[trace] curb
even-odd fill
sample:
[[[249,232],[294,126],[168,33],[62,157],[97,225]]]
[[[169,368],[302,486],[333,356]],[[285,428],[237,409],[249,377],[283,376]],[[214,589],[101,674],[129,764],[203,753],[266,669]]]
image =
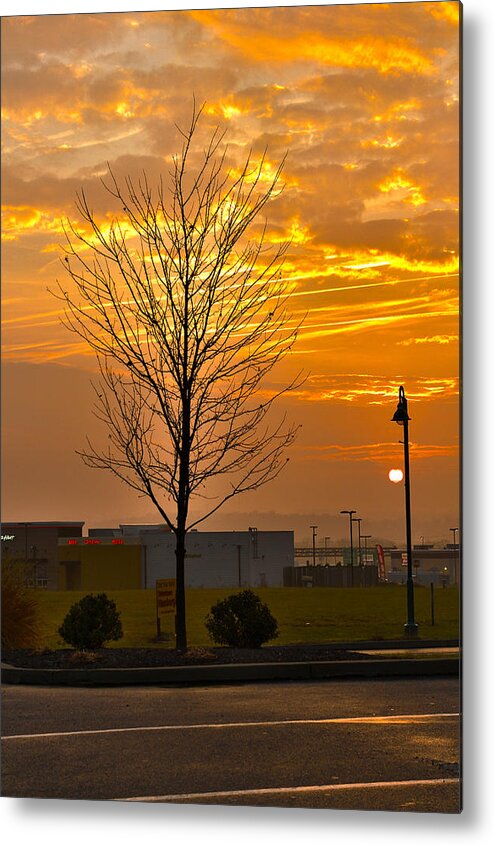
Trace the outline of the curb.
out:
[[[262,663],[119,669],[60,669],[54,670],[22,668],[1,664],[1,683],[55,686],[86,686],[171,685],[184,685],[287,680],[302,681],[338,678],[361,678],[445,675],[459,676],[459,658],[450,658],[374,660],[293,662],[289,663]]]
[[[365,651],[370,650],[376,650],[380,651],[389,650],[414,651],[427,650],[437,650],[445,648],[460,648],[460,638],[445,639],[441,640],[423,639],[411,639],[402,638],[391,640],[363,640],[341,641],[334,641],[330,643],[310,643],[311,648],[321,648],[333,650]]]

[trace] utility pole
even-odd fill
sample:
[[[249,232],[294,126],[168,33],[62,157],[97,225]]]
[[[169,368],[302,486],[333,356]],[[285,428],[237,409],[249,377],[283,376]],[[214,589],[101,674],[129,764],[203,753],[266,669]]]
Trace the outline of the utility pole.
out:
[[[330,537],[329,536],[324,538],[325,546],[325,563],[328,564],[328,556],[327,543],[330,539]]]
[[[312,530],[312,537],[313,559],[313,565],[315,568],[316,564],[316,548],[315,544],[316,538],[316,530],[318,526],[316,525],[311,525],[310,527]]]
[[[369,535],[365,534],[367,535],[361,535],[362,539],[364,539],[364,564],[367,564],[367,540],[371,538],[372,536],[373,535]]]
[[[341,510],[340,513],[349,515],[350,539],[350,549],[351,583],[352,588],[354,584],[353,575],[353,534],[352,527],[353,521],[352,517],[356,510]]]
[[[241,573],[241,552],[242,546],[239,544],[236,545],[238,557],[238,586],[240,587],[242,586]]]
[[[31,559],[33,563],[33,584],[35,590],[38,585],[37,559],[37,549],[36,545],[31,545],[30,550],[32,555]]]
[[[454,557],[454,582],[456,586],[458,582],[457,569],[458,571],[458,546],[456,540],[456,532],[458,532],[458,527],[453,528],[449,528],[451,532],[453,532]]]
[[[354,517],[353,522],[358,523],[358,531],[359,549],[359,553],[358,557],[359,567],[363,566],[362,565],[361,543],[361,526],[362,518],[355,518]]]

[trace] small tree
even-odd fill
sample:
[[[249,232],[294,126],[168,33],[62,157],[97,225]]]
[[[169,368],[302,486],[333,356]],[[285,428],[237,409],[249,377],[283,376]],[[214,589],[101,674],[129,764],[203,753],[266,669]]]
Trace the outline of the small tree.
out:
[[[212,607],[205,624],[211,638],[216,643],[236,648],[258,648],[264,643],[277,637],[279,632],[277,622],[266,604],[261,602],[260,598],[251,590],[245,590],[219,601]]]
[[[36,648],[39,644],[42,634],[39,603],[36,590],[30,589],[26,586],[28,569],[25,563],[6,556],[2,561],[1,576],[1,645],[4,650],[27,648]]]
[[[95,595],[91,594],[85,596],[71,607],[58,631],[59,634],[65,642],[77,649],[91,649],[100,648],[107,642],[120,639],[124,636],[120,619],[120,615],[113,600],[109,599],[105,593]]]
[[[284,417],[270,424],[268,416],[276,399],[301,383],[298,377],[284,387],[264,383],[274,366],[291,351],[299,325],[286,313],[287,286],[281,277],[281,260],[288,244],[280,244],[271,253],[266,246],[266,224],[259,228],[256,239],[248,238],[250,228],[269,200],[278,192],[281,166],[266,180],[265,156],[255,163],[249,156],[239,171],[227,167],[223,135],[215,130],[195,166],[193,144],[200,113],[195,111],[189,128],[185,133],[181,154],[175,157],[167,186],[163,178],[153,189],[144,174],[138,182],[117,180],[111,171],[106,191],[119,210],[119,219],[98,221],[83,191],[76,198],[82,224],[68,226],[65,265],[75,287],[70,291],[60,285],[67,327],[83,338],[97,356],[101,377],[96,389],[96,415],[108,428],[107,448],[96,448],[91,442],[80,454],[87,465],[110,471],[136,491],[150,499],[176,538],[176,643],[178,649],[186,649],[185,576],[186,534],[237,494],[256,489],[277,476],[285,464],[284,450],[294,439],[298,426],[286,426]],[[189,516],[191,498],[203,507],[196,519]]]

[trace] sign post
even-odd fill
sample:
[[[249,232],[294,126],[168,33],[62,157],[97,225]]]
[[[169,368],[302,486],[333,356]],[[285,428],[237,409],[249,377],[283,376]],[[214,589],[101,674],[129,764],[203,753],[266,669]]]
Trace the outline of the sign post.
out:
[[[156,582],[156,614],[157,636],[159,639],[161,635],[161,619],[170,614],[175,615],[176,609],[176,579],[158,579]]]

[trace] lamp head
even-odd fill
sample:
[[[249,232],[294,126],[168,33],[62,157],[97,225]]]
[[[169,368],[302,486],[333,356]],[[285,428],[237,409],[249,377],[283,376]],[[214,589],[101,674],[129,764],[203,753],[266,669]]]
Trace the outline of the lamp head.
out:
[[[408,414],[407,407],[407,401],[404,390],[403,386],[400,386],[399,391],[399,399],[396,410],[393,416],[392,421],[393,421],[400,425],[404,425],[410,418]]]

